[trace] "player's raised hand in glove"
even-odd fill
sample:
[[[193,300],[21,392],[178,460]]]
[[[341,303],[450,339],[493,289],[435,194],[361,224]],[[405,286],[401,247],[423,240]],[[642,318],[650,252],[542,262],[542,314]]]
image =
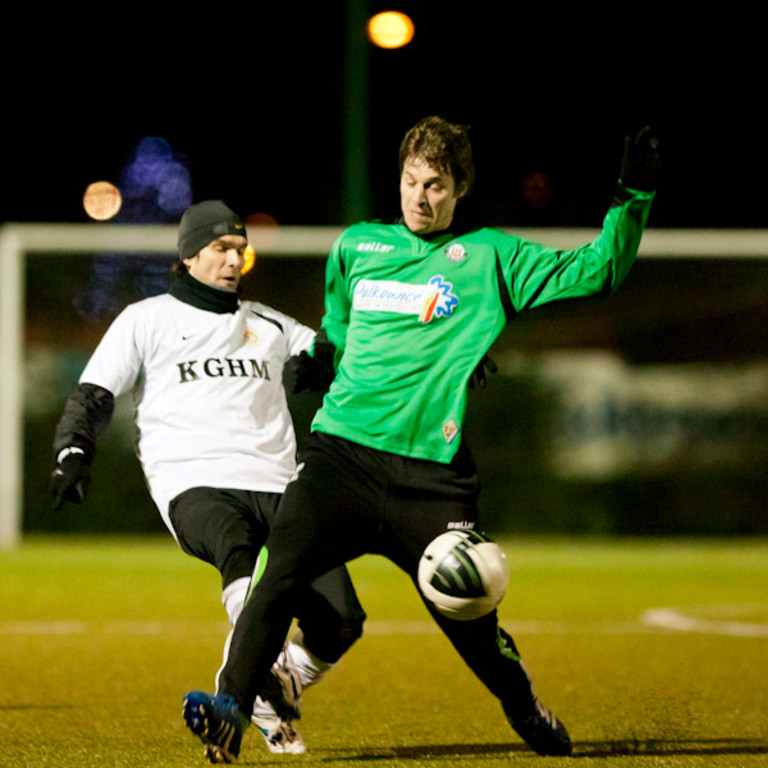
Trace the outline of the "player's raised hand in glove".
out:
[[[626,187],[642,191],[655,191],[661,168],[661,160],[658,137],[650,126],[646,126],[639,131],[635,138],[626,135],[624,153],[621,166],[621,181]]]
[[[83,449],[76,446],[70,446],[60,451],[57,457],[57,465],[51,476],[51,481],[53,497],[53,507],[54,511],[60,510],[65,500],[80,504],[84,500],[90,480],[89,461]]]

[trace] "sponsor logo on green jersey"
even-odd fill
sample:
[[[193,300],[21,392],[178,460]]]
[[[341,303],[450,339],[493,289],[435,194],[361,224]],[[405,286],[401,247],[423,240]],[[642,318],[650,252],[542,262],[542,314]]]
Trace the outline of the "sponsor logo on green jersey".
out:
[[[445,280],[442,275],[435,275],[424,285],[413,284],[394,281],[383,281],[362,279],[356,284],[353,294],[353,308],[358,311],[378,311],[417,315],[421,323],[429,323],[433,318],[450,317],[459,303],[459,297],[453,293],[453,284]]]

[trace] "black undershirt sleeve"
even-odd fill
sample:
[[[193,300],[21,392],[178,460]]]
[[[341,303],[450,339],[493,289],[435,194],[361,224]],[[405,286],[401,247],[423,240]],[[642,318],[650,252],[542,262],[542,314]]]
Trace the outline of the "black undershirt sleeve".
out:
[[[89,465],[95,453],[96,440],[110,422],[114,408],[114,396],[109,390],[93,384],[82,383],[70,397],[65,406],[63,414],[56,429],[53,446],[55,459],[63,448],[76,445],[84,451]]]

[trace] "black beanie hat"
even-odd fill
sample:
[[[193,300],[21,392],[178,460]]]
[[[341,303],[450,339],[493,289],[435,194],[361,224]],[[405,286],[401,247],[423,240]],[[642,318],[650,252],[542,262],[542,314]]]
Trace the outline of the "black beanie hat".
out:
[[[184,212],[179,226],[178,239],[179,258],[182,260],[194,257],[199,251],[213,241],[224,235],[232,234],[246,236],[245,226],[241,218],[230,209],[222,200],[208,200],[191,206]]]

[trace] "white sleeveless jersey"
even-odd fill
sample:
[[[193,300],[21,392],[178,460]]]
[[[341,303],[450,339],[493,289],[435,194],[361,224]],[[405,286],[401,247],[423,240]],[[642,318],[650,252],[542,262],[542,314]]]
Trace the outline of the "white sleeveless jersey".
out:
[[[80,377],[80,383],[95,384],[112,392],[114,396],[133,391],[138,432],[137,452],[152,496],[168,528],[174,533],[168,518],[168,503],[183,490],[201,486],[282,493],[295,468],[296,440],[282,382],[282,367],[289,357],[311,346],[315,331],[258,302],[243,301],[236,312],[221,314],[204,310],[165,294],[129,305],[111,324]]]

